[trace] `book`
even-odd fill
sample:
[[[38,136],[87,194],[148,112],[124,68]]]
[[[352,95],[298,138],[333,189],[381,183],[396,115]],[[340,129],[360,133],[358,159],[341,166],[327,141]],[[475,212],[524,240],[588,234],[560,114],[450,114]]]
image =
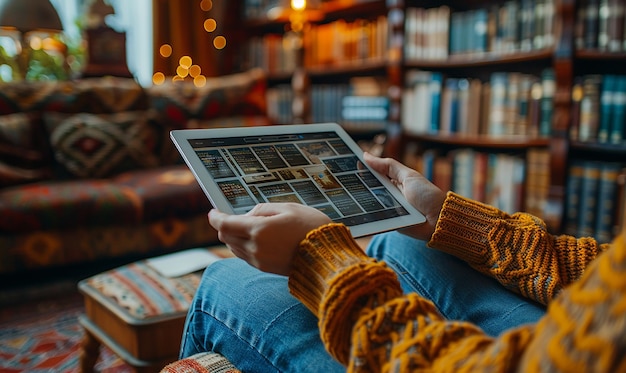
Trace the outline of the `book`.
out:
[[[580,201],[582,181],[583,180],[584,168],[582,161],[578,160],[574,160],[570,165],[566,183],[565,198],[564,210],[565,214],[564,221],[564,233],[575,237],[578,233],[578,225],[581,202]]]
[[[434,163],[434,173],[433,177],[432,182],[442,190],[447,191],[451,190],[452,186],[452,171],[453,167],[451,157],[447,155],[441,155],[436,157]]]
[[[571,107],[571,122],[569,134],[571,140],[578,140],[579,136],[580,123],[580,119],[581,103],[583,96],[583,86],[581,77],[576,77],[572,88]]]
[[[430,100],[430,110],[428,131],[431,133],[437,133],[440,127],[440,117],[441,95],[442,88],[443,82],[443,75],[438,72],[432,72],[430,76],[429,90]]]
[[[615,91],[613,97],[613,104],[610,129],[610,142],[613,144],[622,144],[626,136],[626,75],[622,75],[618,76],[615,76],[616,82]]]
[[[467,148],[462,148],[453,152],[453,166],[452,170],[453,174],[452,179],[452,190],[457,193],[468,198],[472,198],[473,194],[473,181],[474,173],[473,169],[474,161],[474,150]]]
[[[614,221],[615,210],[617,207],[615,203],[617,199],[617,180],[621,170],[620,163],[609,162],[601,164],[598,186],[598,195],[595,230],[595,238],[601,243],[607,243],[611,241],[613,237]]]
[[[488,133],[490,135],[502,135],[505,133],[506,99],[508,79],[507,73],[495,72],[491,74],[490,83],[490,91],[491,95],[490,100],[490,113]]]
[[[504,135],[510,135],[515,134],[518,121],[518,115],[521,78],[521,74],[512,72],[508,74],[508,80],[506,92],[506,96],[504,106]]]
[[[543,217],[550,187],[550,152],[542,148],[532,148],[527,151],[526,158],[527,158],[526,165],[527,175],[525,183],[525,204],[523,210],[533,215],[541,218]]]
[[[534,25],[534,0],[521,0],[520,3],[519,25],[520,31],[520,36],[519,49],[522,51],[530,51],[533,49]]]
[[[549,68],[544,70],[541,77],[542,87],[541,110],[541,114],[539,128],[539,136],[550,136],[552,129],[552,122],[554,103],[554,97],[556,89],[555,74],[553,69]]]
[[[623,41],[625,29],[625,21],[626,5],[623,0],[608,0],[609,14],[607,29],[607,33],[608,39],[607,43],[609,52],[620,52],[625,50],[623,47]]]
[[[541,82],[534,82],[531,86],[531,90],[530,95],[528,111],[528,133],[531,137],[535,137],[539,136],[539,127],[541,115],[541,102],[543,94],[542,91],[543,90]]]
[[[597,132],[597,141],[601,143],[607,143],[609,140],[610,127],[612,122],[611,115],[614,107],[613,100],[615,94],[616,82],[615,75],[607,74],[602,77],[602,85],[600,99],[600,115],[599,124]]]
[[[583,95],[580,106],[580,119],[578,135],[578,140],[585,142],[588,141],[594,141],[597,137],[599,118],[600,97],[602,76],[600,75],[588,75],[583,78]]]
[[[586,49],[594,49],[598,47],[599,13],[599,0],[586,0],[585,20],[584,25],[584,40],[583,47]]]
[[[618,196],[616,206],[615,217],[614,221],[615,221],[613,232],[614,236],[621,234],[626,234],[626,168],[622,168],[619,174],[616,182],[617,186],[617,194]]]
[[[597,217],[598,197],[598,190],[600,175],[600,163],[593,161],[583,161],[583,169],[579,200],[577,237],[594,237],[595,226]]]
[[[598,49],[603,50],[608,50],[608,41],[609,39],[608,32],[610,13],[609,0],[599,0],[598,17],[598,26],[597,45]]]

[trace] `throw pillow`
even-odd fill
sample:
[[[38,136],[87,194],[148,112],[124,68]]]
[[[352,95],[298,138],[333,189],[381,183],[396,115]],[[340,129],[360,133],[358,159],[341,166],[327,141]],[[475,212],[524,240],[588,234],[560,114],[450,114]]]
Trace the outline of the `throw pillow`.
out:
[[[162,85],[156,85],[148,89],[152,108],[158,113],[158,117],[167,125],[174,128],[186,128],[187,122],[191,119],[205,120],[233,116],[266,116],[266,74],[260,69],[253,69],[246,72],[217,77],[207,78],[206,84],[202,87],[196,87],[192,82],[167,82]]]
[[[0,187],[45,179],[51,176],[51,156],[42,122],[38,116],[31,114],[18,113],[0,116]]]
[[[85,178],[97,178],[108,177],[124,171],[133,169],[153,167],[159,164],[156,152],[160,140],[158,130],[153,126],[145,111],[101,115],[82,113],[67,115],[52,113],[47,113],[45,118],[50,136],[50,141],[56,160],[70,176]]]

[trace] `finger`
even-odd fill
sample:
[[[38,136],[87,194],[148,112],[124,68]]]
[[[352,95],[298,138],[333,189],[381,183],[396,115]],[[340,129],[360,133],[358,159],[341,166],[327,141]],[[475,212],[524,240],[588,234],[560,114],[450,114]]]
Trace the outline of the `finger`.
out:
[[[208,216],[210,225],[222,235],[242,237],[243,238],[248,238],[251,227],[253,227],[255,223],[254,221],[255,217],[242,215],[231,215],[223,213],[214,209],[210,211]]]
[[[411,174],[415,172],[414,170],[410,168],[405,166],[399,162],[391,158],[382,158],[376,157],[366,152],[364,158],[368,164],[378,172],[386,176],[394,182],[394,184],[400,184]]]
[[[257,205],[245,215],[250,216],[271,216],[279,214],[286,211],[287,207],[285,203],[262,203]]]

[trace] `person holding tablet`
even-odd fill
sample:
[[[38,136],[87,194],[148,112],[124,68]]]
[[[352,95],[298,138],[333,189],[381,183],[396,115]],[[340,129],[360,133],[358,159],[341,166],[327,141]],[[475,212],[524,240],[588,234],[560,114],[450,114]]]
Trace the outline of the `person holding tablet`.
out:
[[[550,235],[541,219],[524,213],[509,215],[495,208],[438,188],[417,172],[392,159],[384,159],[365,154],[367,165],[392,179],[406,197],[427,219],[424,224],[374,236],[364,254],[344,225],[332,223],[327,216],[313,208],[295,204],[261,204],[242,217],[211,210],[208,221],[219,233],[219,237],[240,259],[225,259],[207,268],[187,318],[181,348],[181,358],[206,350],[221,353],[242,371],[270,372],[413,371],[420,369],[432,371],[626,371],[626,244],[623,233],[609,246],[588,238]]]

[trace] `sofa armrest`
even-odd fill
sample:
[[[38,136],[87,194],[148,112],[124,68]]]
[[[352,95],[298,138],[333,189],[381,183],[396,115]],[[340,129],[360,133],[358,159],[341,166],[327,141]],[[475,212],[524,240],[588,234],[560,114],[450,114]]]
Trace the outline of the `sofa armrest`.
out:
[[[214,352],[202,352],[180,360],[170,363],[161,370],[161,373],[240,373],[240,371],[228,360],[223,356]]]

